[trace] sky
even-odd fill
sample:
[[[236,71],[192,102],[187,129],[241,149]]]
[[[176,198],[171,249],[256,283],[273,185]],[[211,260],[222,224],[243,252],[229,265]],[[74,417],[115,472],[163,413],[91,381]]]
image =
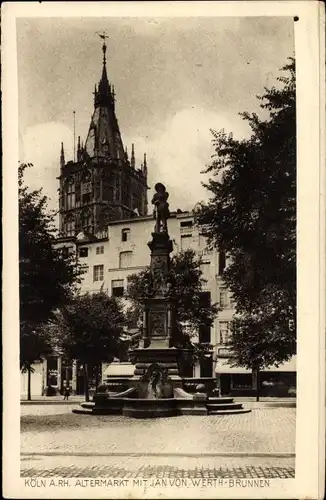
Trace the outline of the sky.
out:
[[[64,142],[66,161],[73,158],[73,111],[76,112],[76,135],[85,141],[93,109],[93,91],[100,78],[102,69],[102,42],[96,33],[105,29],[109,37],[107,41],[107,67],[109,80],[114,84],[116,93],[116,112],[124,145],[130,152],[131,144],[135,144],[136,162],[140,165],[145,151],[147,155],[149,187],[153,187],[156,182],[164,182],[170,194],[170,209],[191,209],[198,201],[207,200],[209,194],[201,184],[207,178],[201,172],[210,161],[213,153],[211,129],[224,129],[240,139],[248,136],[250,132],[247,124],[238,114],[243,111],[259,111],[259,102],[255,96],[264,93],[264,87],[274,85],[280,69],[294,53],[293,17],[278,17],[114,18],[17,18],[17,45],[19,108],[19,161],[31,162],[35,166],[26,175],[26,182],[32,188],[42,188],[50,199],[49,208],[58,209],[57,195],[59,168],[60,144]]]

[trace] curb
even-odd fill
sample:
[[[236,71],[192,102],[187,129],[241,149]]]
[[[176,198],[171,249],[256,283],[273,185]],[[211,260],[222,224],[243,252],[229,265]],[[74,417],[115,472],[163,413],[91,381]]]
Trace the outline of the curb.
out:
[[[296,402],[259,402],[255,403],[251,402],[242,402],[242,404],[246,407],[251,409],[252,410],[266,409],[281,408],[296,408]]]
[[[20,405],[79,405],[84,402],[86,402],[82,399],[78,400],[70,400],[66,401],[62,400],[34,400],[30,401],[22,400],[20,401]]]
[[[153,453],[149,452],[139,453],[113,452],[114,453],[88,452],[74,452],[73,454],[69,452],[20,452],[21,456],[37,457],[48,456],[58,456],[56,457],[64,456],[87,457],[137,457],[139,458],[144,457],[187,457],[191,458],[208,457],[223,457],[246,458],[295,458],[295,453],[289,452],[277,452],[273,453],[253,452],[231,452],[209,453],[180,453],[176,452],[168,453]]]

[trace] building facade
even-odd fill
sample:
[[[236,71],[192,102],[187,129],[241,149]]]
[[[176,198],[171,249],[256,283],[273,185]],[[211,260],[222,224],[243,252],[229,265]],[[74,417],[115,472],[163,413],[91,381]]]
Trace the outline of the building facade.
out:
[[[101,290],[105,292],[110,296],[122,297],[128,288],[128,276],[139,272],[149,265],[150,259],[150,253],[147,243],[150,239],[154,226],[153,215],[143,217],[112,221],[108,223],[105,237],[99,238],[83,233],[79,233],[76,238],[63,238],[58,242],[58,246],[62,247],[66,253],[72,252],[76,253],[79,263],[83,265],[85,270],[81,287],[83,293],[95,293]],[[225,265],[225,257],[214,250],[208,250],[206,240],[200,234],[198,228],[194,226],[193,214],[179,211],[172,213],[168,222],[170,238],[173,242],[173,255],[183,250],[192,249],[202,260],[202,268],[203,276],[206,282],[203,288],[203,298],[211,303],[220,303],[222,309],[212,327],[198,332],[198,341],[216,346],[228,342],[229,328],[233,313],[233,305],[231,296],[221,280],[221,274]],[[194,375],[198,377],[212,377],[214,373],[214,353],[212,348],[212,356],[205,364],[195,367]]]

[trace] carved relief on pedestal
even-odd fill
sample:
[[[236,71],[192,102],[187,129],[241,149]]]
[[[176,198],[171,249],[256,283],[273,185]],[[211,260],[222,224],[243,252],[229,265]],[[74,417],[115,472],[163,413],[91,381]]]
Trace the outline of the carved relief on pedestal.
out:
[[[165,311],[151,311],[150,316],[150,324],[151,336],[154,337],[162,337],[166,335],[166,329],[165,325],[166,321],[165,315]]]

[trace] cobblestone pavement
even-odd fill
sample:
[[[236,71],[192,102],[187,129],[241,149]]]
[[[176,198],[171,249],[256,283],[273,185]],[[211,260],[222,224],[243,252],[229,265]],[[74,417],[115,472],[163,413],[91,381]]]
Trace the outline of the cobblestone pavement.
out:
[[[115,416],[76,415],[71,412],[72,407],[67,405],[33,406],[22,406],[21,431],[21,451],[28,454],[57,453],[70,455],[79,454],[98,454],[109,455],[114,453],[141,454],[159,453],[169,455],[177,453],[181,454],[234,453],[262,454],[279,453],[294,453],[295,443],[295,408],[278,408],[258,409],[246,414],[215,416],[183,416],[149,420],[131,419]]]
[[[103,457],[95,456],[54,456],[28,455],[30,456],[22,456],[21,465],[21,476],[33,478],[42,477],[72,478],[81,477],[94,478],[99,477],[104,478],[108,477],[121,479],[138,478],[146,479],[155,478],[163,479],[168,478],[203,478],[207,479],[216,478],[263,478],[267,479],[278,478],[294,478],[294,458],[269,456],[263,457],[207,457],[203,456],[189,457],[125,456]]]

